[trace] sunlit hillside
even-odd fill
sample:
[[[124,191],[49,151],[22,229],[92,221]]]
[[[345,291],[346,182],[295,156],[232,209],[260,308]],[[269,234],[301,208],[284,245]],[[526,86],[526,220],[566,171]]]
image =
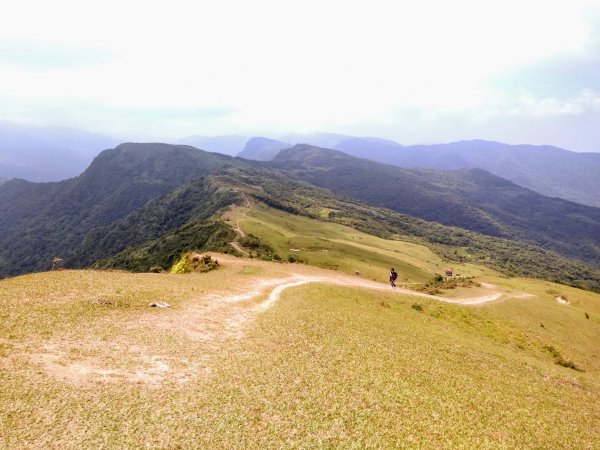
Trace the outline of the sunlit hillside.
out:
[[[220,269],[203,274],[133,274],[115,271],[61,271],[28,275],[0,281],[0,446],[7,448],[138,448],[142,446],[157,448],[377,447],[460,448],[594,448],[600,445],[600,366],[597,342],[600,338],[600,295],[536,280],[501,278],[481,271],[479,288],[443,292],[438,300],[349,274],[297,264],[267,262],[216,254]],[[421,259],[417,248],[395,248],[417,268]],[[486,292],[501,294],[495,300],[472,305],[461,304]],[[171,308],[150,308],[150,302],[167,302]],[[409,277],[426,273],[426,266]],[[246,220],[258,224],[259,217]]]

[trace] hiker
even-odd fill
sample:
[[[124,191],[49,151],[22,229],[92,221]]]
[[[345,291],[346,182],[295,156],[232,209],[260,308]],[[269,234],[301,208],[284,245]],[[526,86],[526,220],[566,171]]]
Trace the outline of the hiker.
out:
[[[396,286],[395,282],[398,276],[398,274],[393,267],[391,270],[389,276],[390,283],[393,288],[396,288]]]

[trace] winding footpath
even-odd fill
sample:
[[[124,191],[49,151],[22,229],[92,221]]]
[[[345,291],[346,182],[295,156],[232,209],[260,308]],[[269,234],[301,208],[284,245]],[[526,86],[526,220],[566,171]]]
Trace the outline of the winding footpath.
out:
[[[279,284],[271,290],[266,300],[256,306],[256,310],[261,311],[267,310],[270,307],[278,300],[283,291],[289,288],[303,285],[311,283],[320,283],[338,285],[348,287],[355,287],[390,292],[417,297],[426,298],[442,302],[465,305],[477,305],[495,301],[500,299],[504,294],[499,292],[495,292],[482,296],[467,298],[450,298],[426,294],[402,288],[397,288],[393,289],[386,285],[380,283],[344,276],[311,276],[293,275],[292,277],[279,281]]]

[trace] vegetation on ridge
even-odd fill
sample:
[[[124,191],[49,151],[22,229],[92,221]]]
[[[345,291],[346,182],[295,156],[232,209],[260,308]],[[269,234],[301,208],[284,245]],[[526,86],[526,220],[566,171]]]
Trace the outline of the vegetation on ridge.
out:
[[[220,219],[221,212],[234,203],[243,204],[240,192],[245,191],[268,206],[293,214],[300,214],[312,219],[342,224],[387,239],[399,239],[426,245],[436,253],[451,261],[484,265],[510,275],[538,277],[588,289],[600,290],[599,272],[532,245],[484,235],[438,224],[345,198],[322,189],[288,178],[310,170],[318,178],[324,170],[319,158],[325,158],[323,163],[347,169],[346,155],[333,152],[333,160],[320,149],[309,148],[309,154],[317,158],[317,164],[301,152],[291,162],[293,169],[280,167],[283,172],[278,174],[272,167],[200,151],[190,147],[159,144],[125,144],[101,154],[80,177],[60,183],[35,184],[13,179],[0,187],[0,276],[14,275],[25,271],[49,269],[53,256],[64,258],[65,267],[113,267],[144,272],[154,267],[168,268],[182,252],[193,250],[235,251],[228,243],[235,238],[234,230]],[[447,191],[449,184],[455,183],[454,196],[475,194],[461,191],[479,182],[459,183],[452,174],[445,180],[430,178],[427,193]],[[498,232],[505,233],[508,225],[500,220],[502,214],[489,215],[467,208],[462,211],[475,211],[478,218]],[[426,195],[421,206],[434,210],[449,197],[442,195],[433,203]],[[369,170],[352,170],[348,180],[361,184]],[[297,255],[274,251],[268,257],[295,260]],[[591,219],[586,229],[574,227],[575,233],[594,233],[595,222]],[[328,177],[335,181],[335,169],[327,169]],[[584,251],[595,253],[596,245],[591,243]],[[501,189],[507,182],[494,178],[499,184],[493,189]],[[256,234],[262,244],[269,244],[263,235]],[[572,244],[569,251],[577,251],[577,245]],[[455,204],[451,202],[444,207],[452,209]],[[502,201],[496,204],[502,210]]]
[[[566,257],[579,260],[600,269],[600,208],[589,207],[559,199],[548,198],[479,169],[455,171],[442,171],[419,169],[404,169],[350,156],[341,152],[303,145],[283,150],[266,166],[281,170],[286,176],[305,181],[368,204],[387,208],[415,217],[488,235],[532,244]]]
[[[105,238],[97,243],[100,248],[111,252],[123,250],[133,237],[132,243],[140,242],[135,238],[151,239],[158,236],[144,234],[136,230],[131,230],[125,240],[119,241],[119,236],[106,237],[112,226],[149,202],[190,181],[205,176],[230,163],[234,159],[221,155],[199,151],[191,147],[160,144],[123,144],[113,149],[102,152],[84,173],[75,178],[56,183],[32,183],[21,180],[11,180],[0,186],[0,277],[49,269],[51,258],[58,256],[64,259],[66,267],[80,267],[90,265],[95,259],[113,254],[96,251],[96,239]],[[158,211],[152,214],[163,214],[165,221],[177,222],[176,211]],[[160,223],[150,231],[159,232],[164,225]],[[86,253],[76,252],[82,243]]]
[[[540,278],[600,292],[600,272],[575,261],[564,258],[535,246],[475,233],[426,221],[389,210],[372,206],[336,195],[326,190],[257,168],[235,169],[231,168],[220,173],[215,179],[223,186],[242,190],[270,207],[292,214],[304,215],[313,219],[343,224],[373,235],[389,239],[399,239],[427,245],[436,253],[450,261],[483,265],[510,276],[524,276]]]

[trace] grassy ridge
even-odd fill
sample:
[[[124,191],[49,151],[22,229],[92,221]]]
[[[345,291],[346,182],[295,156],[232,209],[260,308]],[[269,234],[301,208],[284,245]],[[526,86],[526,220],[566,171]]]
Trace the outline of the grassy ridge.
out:
[[[458,227],[486,235],[514,240],[538,246],[566,257],[582,261],[596,268],[600,268],[600,208],[594,208],[554,198],[548,198],[479,169],[455,171],[440,171],[420,169],[404,169],[350,156],[341,152],[303,145],[298,145],[291,149],[282,150],[267,166],[280,169],[288,176],[305,181],[351,198],[427,220]]]
[[[266,447],[278,441],[301,447],[416,448],[591,448],[599,444],[600,407],[594,400],[599,393],[597,360],[592,373],[578,374],[554,365],[540,347],[549,337],[538,334],[539,324],[524,329],[514,324],[509,316],[491,306],[481,310],[422,302],[424,312],[414,311],[411,298],[400,299],[390,294],[372,294],[353,290],[316,286],[287,292],[281,302],[252,329],[236,359],[223,358],[218,372],[220,397],[237,399],[221,414],[209,417],[209,426],[219,431],[218,442],[230,443],[239,435],[251,446]],[[598,338],[598,323],[586,323],[582,313],[577,323],[594,337]],[[558,314],[547,314],[547,327],[553,329],[563,322]],[[595,350],[589,337],[576,354],[589,360],[583,353]],[[567,345],[573,330],[566,334],[555,333],[553,339]],[[515,334],[523,336],[525,350],[512,340]]]
[[[276,304],[243,328],[244,333],[219,339],[193,339],[182,330],[194,330],[192,321],[207,316],[225,328],[232,311],[224,309],[220,315],[210,316],[210,308],[219,307],[209,297],[216,294],[237,293],[255,277],[277,276],[282,265],[257,266],[251,259],[203,275],[137,274],[91,271],[69,271],[29,275],[0,281],[0,446],[7,448],[116,448],[270,448],[274,447],[377,448],[406,447],[429,448],[596,448],[600,443],[600,361],[597,344],[600,337],[600,303],[596,294],[540,281],[486,277],[489,281],[531,293],[537,296],[466,308],[390,293],[315,284],[286,290]],[[135,378],[139,372],[165,376],[159,387],[120,378],[78,385],[47,370],[52,357],[58,358],[52,369],[85,368],[90,361],[97,369],[125,371]],[[579,372],[556,365],[544,346],[550,345],[585,371]],[[161,311],[147,307],[148,301],[168,300],[173,308]],[[571,304],[557,304],[549,289],[561,290]],[[156,360],[168,362],[169,372],[151,368]],[[212,320],[196,331],[211,334]],[[420,303],[421,311],[410,306]]]
[[[346,225],[366,233],[386,239],[399,239],[428,246],[433,252],[455,264],[468,264],[484,266],[511,276],[524,276],[540,278],[600,292],[600,271],[588,267],[581,263],[564,258],[535,246],[479,234],[422,220],[382,208],[378,208],[335,195],[329,191],[262,170],[245,168],[224,170],[216,179],[217,183],[229,188],[243,191],[270,207],[290,214],[306,216],[313,219]],[[313,222],[310,227],[319,226]]]
[[[391,266],[399,272],[399,282],[426,282],[436,273],[443,273],[445,266],[444,260],[425,246],[404,241],[388,240],[364,233],[338,223],[315,220],[304,216],[295,215],[260,204],[256,204],[251,208],[237,208],[226,214],[225,218],[231,225],[239,224],[243,231],[259,238],[262,245],[267,245],[276,254],[284,260],[292,258],[308,264],[352,274],[358,273],[367,278],[385,281]],[[469,265],[459,265],[454,266],[456,272],[466,276],[485,274],[485,269]]]

